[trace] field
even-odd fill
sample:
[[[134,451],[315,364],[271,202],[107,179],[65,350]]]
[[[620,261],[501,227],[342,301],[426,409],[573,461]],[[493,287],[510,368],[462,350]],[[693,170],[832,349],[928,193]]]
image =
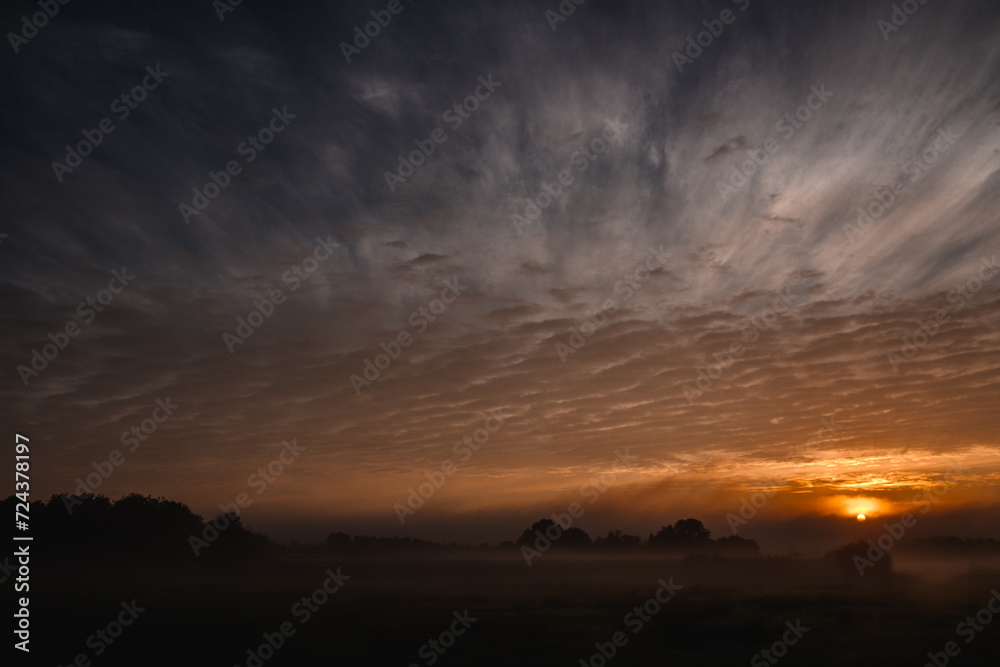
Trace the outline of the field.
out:
[[[846,577],[822,561],[768,558],[607,559],[585,560],[547,555],[528,568],[520,558],[340,561],[284,560],[212,567],[114,567],[40,571],[34,581],[32,658],[69,666],[82,653],[94,664],[298,665],[556,665],[605,664],[595,644],[600,643],[614,665],[907,665],[920,666],[952,640],[960,651],[951,664],[993,666],[1000,651],[1000,616],[970,637],[955,633],[959,622],[985,608],[1000,580],[1000,568],[963,565],[932,577],[902,571],[880,581]],[[144,611],[110,645],[90,636],[115,620],[132,600]],[[313,611],[300,603],[304,596],[312,596],[339,567],[342,587],[331,594],[316,594]],[[653,602],[661,581],[680,586],[666,603]],[[280,648],[254,657],[268,633]],[[772,662],[754,656],[778,642]],[[283,623],[289,636],[276,639]],[[448,644],[435,651],[429,640]],[[467,611],[465,624],[456,621]]]

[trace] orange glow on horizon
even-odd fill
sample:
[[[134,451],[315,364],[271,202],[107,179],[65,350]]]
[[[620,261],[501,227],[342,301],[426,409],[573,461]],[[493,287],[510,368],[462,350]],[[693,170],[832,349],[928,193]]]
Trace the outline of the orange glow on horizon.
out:
[[[866,496],[856,496],[835,495],[820,500],[826,513],[851,517],[860,522],[891,512],[890,503],[880,499]]]

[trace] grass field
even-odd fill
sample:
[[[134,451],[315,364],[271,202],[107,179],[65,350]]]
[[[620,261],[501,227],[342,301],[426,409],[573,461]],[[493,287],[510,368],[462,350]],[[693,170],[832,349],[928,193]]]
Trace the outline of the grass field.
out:
[[[633,559],[579,560],[547,555],[529,568],[517,556],[509,559],[329,561],[265,561],[257,564],[187,568],[112,568],[40,572],[34,585],[33,657],[49,664],[69,665],[82,653],[95,664],[298,665],[559,665],[602,664],[595,643],[611,648],[615,632],[622,632],[610,665],[744,665],[787,634],[786,621],[808,629],[779,661],[783,665],[924,665],[929,652],[942,652],[947,641],[956,641],[961,652],[950,664],[996,666],[1000,655],[1000,614],[968,643],[956,633],[956,625],[985,606],[1000,581],[1000,570],[963,567],[964,573],[933,578],[899,573],[881,581],[845,577],[821,561],[782,559]],[[87,638],[118,616],[122,602],[134,600],[144,611],[111,645]],[[323,585],[330,567],[351,578],[314,611],[297,604]],[[263,633],[277,632],[283,623],[294,631],[271,657],[258,663],[247,654],[264,643]],[[425,645],[444,633],[465,610],[474,621],[442,654]],[[632,610],[653,598],[662,580],[683,586],[669,602],[649,604],[644,620]]]

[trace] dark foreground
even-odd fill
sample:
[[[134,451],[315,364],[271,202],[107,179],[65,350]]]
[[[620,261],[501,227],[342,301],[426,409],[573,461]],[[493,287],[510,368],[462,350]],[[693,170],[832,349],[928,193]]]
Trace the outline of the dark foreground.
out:
[[[820,561],[761,558],[748,559],[570,560],[548,555],[529,568],[517,556],[507,559],[412,561],[265,561],[256,564],[170,567],[84,567],[33,572],[31,664],[70,665],[82,654],[91,665],[368,665],[575,665],[728,665],[925,665],[934,652],[940,665],[989,666],[1000,664],[1000,613],[983,612],[1000,583],[997,567],[960,567],[961,573],[927,578],[897,573],[880,580],[845,576]],[[954,642],[955,658],[945,655],[947,642]],[[981,613],[974,626],[958,624]],[[605,661],[596,644],[614,656]],[[264,635],[280,648],[272,651]]]

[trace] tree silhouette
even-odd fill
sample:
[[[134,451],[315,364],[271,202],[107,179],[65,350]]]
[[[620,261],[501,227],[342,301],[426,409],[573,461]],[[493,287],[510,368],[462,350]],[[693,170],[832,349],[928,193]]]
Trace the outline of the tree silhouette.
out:
[[[161,562],[192,560],[196,557],[188,542],[190,536],[201,536],[206,523],[183,503],[132,493],[112,502],[108,497],[89,494],[78,496],[64,494],[51,496],[47,504],[36,500],[31,506],[32,532],[47,545],[45,553],[58,554],[73,553],[77,560]],[[264,556],[271,546],[267,537],[244,528],[238,517],[232,516],[229,525],[205,552],[213,560]],[[3,501],[4,507],[10,506],[11,514],[16,499],[12,496]]]
[[[636,549],[642,547],[642,539],[638,536],[625,534],[619,529],[614,531],[609,531],[606,537],[599,537],[594,540],[594,547],[602,549],[617,550]]]
[[[690,550],[708,546],[711,542],[710,531],[706,529],[701,521],[691,518],[680,520],[669,526],[664,526],[655,534],[650,535],[648,542],[650,547],[658,548]]]
[[[591,539],[585,531],[575,527],[563,528],[550,519],[543,518],[524,531],[516,542],[517,547],[526,546],[534,548],[536,541],[540,539],[539,534],[553,543],[551,548],[574,549],[591,547]]]

